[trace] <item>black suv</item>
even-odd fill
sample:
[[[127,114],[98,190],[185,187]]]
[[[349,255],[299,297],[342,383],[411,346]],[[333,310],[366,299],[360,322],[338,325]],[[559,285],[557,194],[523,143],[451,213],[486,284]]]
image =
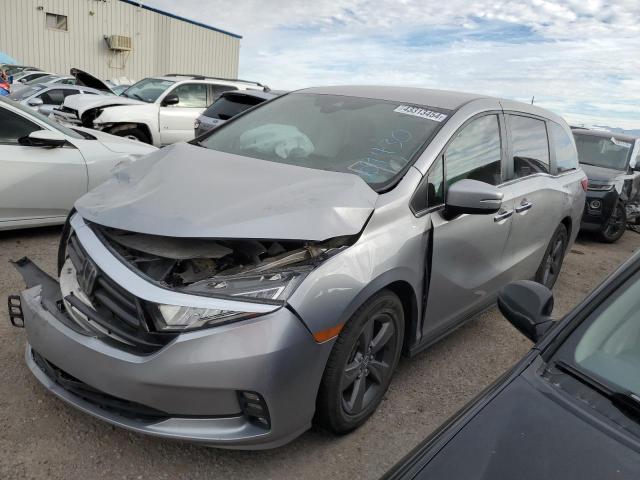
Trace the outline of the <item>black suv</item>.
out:
[[[580,163],[589,180],[586,204],[581,224],[581,230],[597,232],[601,240],[608,243],[614,242],[621,238],[625,231],[627,223],[637,222],[640,218],[640,163],[639,159],[640,139],[608,132],[584,129],[573,129]]]

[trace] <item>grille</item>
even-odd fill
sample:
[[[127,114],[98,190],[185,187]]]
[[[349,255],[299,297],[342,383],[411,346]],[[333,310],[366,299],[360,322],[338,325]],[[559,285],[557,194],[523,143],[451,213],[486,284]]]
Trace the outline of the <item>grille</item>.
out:
[[[94,307],[86,304],[79,298],[73,295],[68,295],[65,300],[88,319],[94,329],[111,339],[134,350],[138,353],[153,353],[168,343],[176,334],[153,331],[153,323],[145,307],[144,302],[121,287],[97,267],[89,257],[74,234],[69,240],[67,252],[75,268],[79,285]]]
[[[32,349],[32,357],[37,366],[53,381],[65,390],[106,411],[111,412],[123,417],[151,422],[163,421],[171,416],[166,413],[147,406],[126,400],[110,395],[92,387],[69,374],[48,361],[37,352]]]

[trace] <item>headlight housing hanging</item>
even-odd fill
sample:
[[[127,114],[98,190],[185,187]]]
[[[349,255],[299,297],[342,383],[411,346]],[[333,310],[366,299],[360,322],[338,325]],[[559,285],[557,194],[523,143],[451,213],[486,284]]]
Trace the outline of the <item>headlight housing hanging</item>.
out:
[[[217,297],[229,297],[229,299],[273,304],[275,309],[284,306],[285,301],[311,270],[311,268],[287,269],[289,270],[230,276],[219,276],[191,285],[186,291],[193,293],[209,295]],[[260,315],[260,313],[201,308],[188,307],[175,305],[158,305],[157,326],[160,331],[183,331],[218,325],[234,321],[251,318]]]

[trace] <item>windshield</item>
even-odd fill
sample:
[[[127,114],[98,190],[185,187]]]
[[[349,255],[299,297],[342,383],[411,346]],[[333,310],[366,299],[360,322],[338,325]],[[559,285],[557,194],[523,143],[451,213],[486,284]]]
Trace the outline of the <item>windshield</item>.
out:
[[[596,375],[611,385],[615,385],[617,390],[628,391],[640,396],[640,273],[637,273],[621,287],[617,291],[609,300],[595,311],[591,319],[586,320],[570,338],[565,352],[560,354],[582,369]]]
[[[266,100],[245,95],[229,94],[221,97],[205,110],[203,115],[212,118],[223,120],[227,120],[248,109]]]
[[[70,137],[77,139],[81,139],[86,138],[77,132],[66,127],[56,122],[51,120],[47,117],[30,108],[26,107],[21,104],[14,101],[3,99],[5,98],[0,97],[0,102],[4,102],[9,105],[26,113],[30,116],[35,118],[49,126],[53,128]]]
[[[267,103],[219,128],[199,143],[203,147],[228,153],[270,161],[323,170],[357,174],[376,190],[390,184],[403,173],[423,144],[431,138],[448,116],[447,111],[425,107],[417,107],[396,102],[374,99],[344,96],[299,93],[289,94]]]
[[[146,78],[136,83],[120,94],[122,96],[139,100],[149,103],[155,102],[161,94],[165,92],[167,88],[175,83],[174,81],[150,78]]]
[[[46,88],[46,85],[37,84],[33,86],[16,89],[7,97],[13,100],[20,101],[28,98],[40,91]]]
[[[574,133],[580,163],[618,170],[626,171],[633,144],[627,141],[617,139],[613,136],[609,137],[605,137]]]

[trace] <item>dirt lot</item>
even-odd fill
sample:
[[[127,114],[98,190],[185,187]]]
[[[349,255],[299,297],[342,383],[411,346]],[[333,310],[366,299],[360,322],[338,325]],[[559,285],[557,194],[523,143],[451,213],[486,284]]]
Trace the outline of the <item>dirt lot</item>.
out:
[[[294,442],[277,450],[258,452],[225,451],[148,438],[115,428],[75,411],[45,392],[31,376],[23,362],[25,332],[8,326],[7,308],[0,307],[0,478],[110,479],[213,478],[377,478],[448,417],[507,369],[530,348],[530,343],[515,331],[494,309],[475,319],[435,346],[412,360],[403,359],[386,398],[372,419],[355,433],[339,438],[324,432],[312,430]],[[611,271],[640,247],[640,235],[629,231],[616,245],[600,244],[589,238],[580,238],[565,261],[563,272],[556,287],[556,314],[564,313],[577,303]],[[22,281],[7,261],[27,255],[48,271],[53,273],[59,228],[0,233],[0,300],[22,289]]]

